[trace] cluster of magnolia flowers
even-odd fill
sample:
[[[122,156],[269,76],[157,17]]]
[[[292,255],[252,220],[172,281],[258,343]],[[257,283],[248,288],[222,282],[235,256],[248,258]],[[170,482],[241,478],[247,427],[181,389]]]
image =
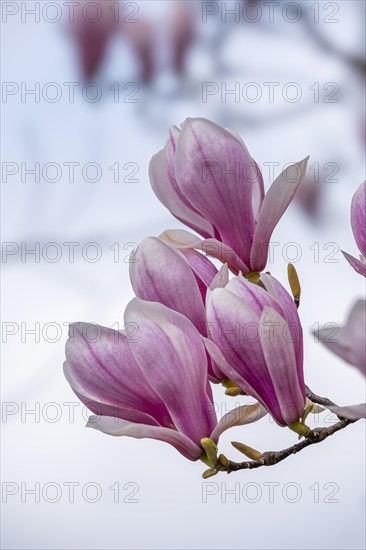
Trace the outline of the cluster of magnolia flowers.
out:
[[[169,443],[190,460],[202,460],[214,471],[218,460],[217,445],[220,435],[230,427],[252,423],[269,413],[279,426],[288,426],[303,437],[309,430],[305,423],[308,413],[320,410],[307,398],[303,369],[303,333],[298,311],[300,288],[295,269],[289,265],[290,294],[270,273],[264,273],[272,232],[295,194],[305,174],[307,159],[291,166],[276,179],[265,194],[262,175],[239,135],[204,119],[187,119],[180,129],[172,127],[165,147],[151,159],[150,178],[155,194],[177,219],[199,234],[202,238],[185,230],[168,230],[158,237],[145,238],[130,259],[130,277],[136,297],[127,305],[124,316],[126,330],[120,331],[85,323],[72,324],[66,350],[65,375],[76,395],[94,413],[87,425],[110,435],[158,439]],[[341,330],[332,350],[365,372],[365,302],[360,300],[352,313],[348,325]],[[366,275],[366,215],[364,182],[354,196],[351,211],[354,236],[362,255],[360,260],[343,253],[357,272]],[[227,395],[247,395],[256,401],[238,407],[217,420],[211,384],[223,384]],[[355,420],[365,416],[365,405],[339,407],[336,412],[339,417]],[[210,257],[222,262],[218,270]]]

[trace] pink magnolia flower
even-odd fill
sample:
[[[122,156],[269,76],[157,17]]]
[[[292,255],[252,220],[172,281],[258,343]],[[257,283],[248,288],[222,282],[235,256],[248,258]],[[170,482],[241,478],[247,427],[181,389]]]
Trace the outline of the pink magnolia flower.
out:
[[[351,255],[343,251],[342,252],[347,260],[356,272],[366,277],[366,180],[358,188],[353,197],[351,205],[351,224],[355,240],[360,252],[360,260]]]
[[[207,290],[217,273],[217,269],[207,257],[192,249],[187,249],[180,251],[155,237],[148,237],[141,242],[135,253],[131,256],[129,265],[131,282],[136,296],[145,300],[159,302],[181,313],[190,319],[200,333],[204,333],[206,324],[205,319],[205,303]]]
[[[321,342],[331,351],[358,369],[366,376],[366,300],[358,300],[354,305],[351,310],[345,325],[339,328],[336,334],[334,334],[334,327],[320,329],[316,334]]]
[[[92,3],[83,0],[76,5],[75,14],[75,19],[71,24],[71,30],[77,45],[82,70],[85,80],[89,80],[93,78],[100,68],[104,60],[109,42],[111,38],[118,29],[119,25],[115,20],[115,12],[114,14],[115,3],[110,0],[98,0]]]
[[[191,460],[199,459],[203,452],[200,439],[208,437],[216,442],[223,431],[234,425],[249,423],[266,414],[258,403],[250,409],[241,406],[233,413],[228,413],[217,423],[210,387],[207,381],[207,363],[205,349],[202,338],[187,318],[163,305],[135,298],[128,304],[125,314],[125,325],[137,329],[132,333],[117,331],[96,325],[77,323],[70,326],[70,337],[66,345],[65,375],[76,395],[96,416],[91,416],[87,425],[110,435],[157,439],[172,444],[182,455]]]
[[[366,376],[366,300],[357,300],[349,314],[346,324],[342,327],[334,335],[334,327],[320,329],[316,334],[321,342],[331,351],[358,369]],[[366,418],[366,403],[343,406],[328,406],[327,408],[331,410],[338,415],[354,420],[362,418]]]
[[[288,167],[272,184],[269,190],[265,195],[262,176],[257,165],[250,155],[243,141],[235,132],[223,128],[208,120],[201,118],[189,118],[183,123],[181,131],[173,125],[164,149],[153,156],[150,165],[150,177],[152,188],[159,199],[171,212],[175,217],[204,237],[203,241],[186,232],[169,232],[169,238],[182,247],[205,248],[211,255],[228,262],[234,272],[262,271],[266,265],[269,243],[273,230],[290,203],[305,174],[307,159]]]
[[[124,34],[130,43],[134,51],[139,67],[141,80],[146,84],[152,80],[156,71],[156,61],[154,58],[154,54],[156,47],[156,39],[152,24],[146,18],[142,18],[139,14],[138,18],[138,22],[125,22],[122,28]]]
[[[207,291],[211,284],[224,286],[228,280],[227,269],[222,268],[220,274],[210,260],[199,252],[190,248],[179,250],[154,237],[148,237],[143,240],[136,251],[130,258],[130,276],[133,289],[137,297],[146,300],[161,303],[174,310],[186,316],[203,336],[207,336],[207,330],[205,304]],[[211,380],[216,381],[210,357],[208,357],[208,373]],[[222,281],[219,280],[219,275],[222,275]]]
[[[180,75],[184,74],[188,51],[195,37],[195,30],[194,11],[191,4],[184,0],[174,2],[174,8],[167,26],[168,32],[170,36],[170,47],[173,67],[176,73]]]
[[[92,2],[81,0],[75,8],[75,20],[71,22],[71,32],[76,43],[80,64],[85,80],[89,80],[95,77],[105,61],[110,43],[114,35],[120,31],[126,39],[128,44],[134,52],[139,68],[141,80],[146,83],[150,82],[156,69],[154,58],[155,37],[152,25],[145,19],[140,17],[133,21],[126,17],[123,4],[110,0],[99,0]]]
[[[261,279],[267,290],[249,282],[242,276],[231,279],[224,289],[216,289],[211,292],[208,299],[207,316],[210,327],[210,340],[206,341],[208,351],[226,377],[232,381],[245,392],[255,398],[266,407],[278,424],[282,426],[291,425],[302,416],[305,405],[305,389],[303,371],[303,338],[301,325],[295,304],[289,294],[275,278],[269,275],[262,275]]]

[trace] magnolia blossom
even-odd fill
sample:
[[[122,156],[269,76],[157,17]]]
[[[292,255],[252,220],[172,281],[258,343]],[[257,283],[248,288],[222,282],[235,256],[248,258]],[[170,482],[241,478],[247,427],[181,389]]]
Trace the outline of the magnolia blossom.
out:
[[[360,260],[351,255],[343,251],[342,252],[347,260],[356,272],[366,277],[366,180],[359,187],[353,197],[351,205],[351,224],[354,237],[360,253]]]
[[[152,158],[150,165],[150,177],[152,188],[159,199],[176,218],[203,236],[203,241],[185,231],[169,231],[166,237],[177,246],[202,249],[229,265],[234,272],[262,271],[266,265],[270,238],[275,227],[288,206],[305,175],[308,158],[289,167],[280,174],[265,195],[262,174],[239,135],[231,130],[224,129],[212,122],[202,118],[187,118],[180,131],[175,125],[170,130],[166,146]]]
[[[223,374],[245,392],[255,398],[266,407],[278,424],[282,426],[291,425],[302,416],[306,402],[303,369],[303,339],[302,330],[296,307],[291,297],[278,281],[270,275],[262,275],[261,280],[266,289],[247,281],[243,276],[232,278],[224,289],[215,289],[209,294],[207,317],[210,328],[210,340],[206,341],[207,349]]]
[[[71,30],[77,45],[82,70],[85,80],[89,80],[93,78],[100,68],[104,60],[110,39],[116,32],[119,26],[115,19],[115,3],[110,0],[98,0],[92,3],[84,0],[77,3],[75,11],[75,18],[71,23]]]
[[[99,0],[92,2],[88,0],[81,0],[75,7],[75,18],[71,23],[71,32],[76,43],[81,67],[85,80],[89,80],[95,77],[105,61],[110,43],[117,32],[121,32],[133,50],[139,65],[140,75],[141,80],[146,83],[151,80],[156,69],[154,58],[154,47],[156,41],[151,23],[141,17],[132,24],[127,17],[121,17],[124,7],[113,0]]]
[[[329,327],[325,327],[316,332],[319,339],[328,349],[358,369],[366,376],[366,300],[358,300],[353,307],[344,326],[339,328],[335,335],[333,323]],[[361,418],[366,418],[366,403],[340,407],[336,406],[329,406],[327,407],[338,415],[354,420]]]
[[[154,237],[149,237],[144,239],[130,259],[130,276],[133,289],[137,297],[147,300],[161,303],[186,316],[203,336],[207,336],[207,329],[205,305],[207,292],[209,288],[224,286],[228,280],[228,273],[226,264],[218,271],[209,259],[196,250],[190,248],[179,250]],[[211,359],[208,355],[208,372],[210,380],[217,381],[215,377]]]
[[[223,431],[232,426],[252,422],[263,416],[266,412],[260,404],[241,407],[224,416],[218,424],[216,417],[210,387],[207,380],[207,363],[205,349],[201,336],[187,318],[163,305],[135,298],[128,304],[125,314],[126,331],[117,331],[96,325],[78,323],[71,325],[69,339],[66,345],[65,375],[75,393],[88,408],[98,416],[90,416],[87,426],[111,435],[158,439],[169,443],[190,460],[198,460],[204,452],[200,441],[207,437],[216,442]]]
[[[366,376],[366,300],[358,300],[354,305],[351,310],[345,325],[341,327],[334,334],[334,329],[333,322],[329,328],[325,327],[316,332],[319,339],[328,349],[358,369]]]
[[[139,14],[138,20],[137,20],[132,24],[127,21],[124,24],[122,28],[123,32],[133,49],[139,66],[141,80],[147,85],[153,78],[157,68],[154,56],[156,40],[152,23]]]
[[[184,75],[188,51],[192,44],[195,38],[195,28],[194,11],[191,4],[185,0],[179,1],[176,0],[173,4],[173,9],[167,25],[167,30],[169,34],[169,41],[170,45],[169,49],[171,53],[173,67],[176,73],[180,75]]]
[[[217,269],[209,259],[196,250],[188,249],[180,251],[155,237],[148,237],[141,242],[136,251],[131,257],[129,262],[131,283],[136,296],[145,300],[159,302],[183,314],[191,320],[200,333],[204,333],[206,325],[205,316],[205,303],[207,290],[217,273]]]

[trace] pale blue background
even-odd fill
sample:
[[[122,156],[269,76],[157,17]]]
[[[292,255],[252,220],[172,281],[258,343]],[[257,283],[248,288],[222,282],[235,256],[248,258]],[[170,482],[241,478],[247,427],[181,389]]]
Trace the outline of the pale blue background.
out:
[[[20,181],[19,175],[2,184],[2,237],[4,242],[98,242],[104,251],[99,263],[88,263],[79,255],[73,264],[65,256],[59,263],[20,261],[19,255],[3,264],[2,321],[31,325],[55,322],[64,328],[58,342],[52,343],[29,336],[22,343],[20,331],[3,345],[2,400],[32,409],[37,402],[43,412],[38,423],[30,414],[23,420],[19,412],[3,422],[2,481],[31,485],[55,482],[64,488],[59,503],[35,502],[31,495],[22,504],[19,492],[2,505],[2,544],[5,549],[188,549],[360,549],[365,547],[365,423],[361,422],[273,468],[217,476],[207,481],[217,493],[202,503],[202,494],[207,488],[200,476],[205,466],[186,461],[172,447],[155,441],[111,438],[85,428],[81,407],[76,409],[74,422],[70,422],[66,402],[77,402],[62,374],[67,322],[83,320],[111,326],[123,322],[123,309],[132,297],[127,262],[114,263],[110,246],[119,241],[123,258],[132,250],[123,246],[180,225],[156,199],[149,186],[147,170],[150,157],[163,145],[169,125],[181,123],[188,116],[205,116],[240,132],[257,162],[292,162],[311,154],[311,162],[338,162],[338,183],[323,183],[323,221],[310,221],[296,203],[291,206],[273,235],[281,251],[287,242],[298,242],[303,255],[296,265],[304,288],[300,312],[305,334],[306,379],[313,390],[342,404],[357,403],[366,399],[363,376],[314,342],[309,330],[314,323],[343,322],[354,301],[364,294],[364,282],[337,252],[338,263],[324,263],[323,245],[330,242],[353,254],[358,254],[350,229],[349,208],[352,195],[364,177],[363,153],[365,126],[362,81],[346,63],[318,48],[300,23],[291,25],[279,17],[275,24],[232,24],[225,27],[216,19],[204,26],[200,21],[201,2],[192,2],[200,38],[189,53],[187,80],[181,85],[169,71],[161,53],[170,49],[164,34],[173,2],[139,2],[141,15],[153,22],[158,36],[159,74],[152,89],[141,87],[136,104],[114,103],[111,93],[95,105],[84,102],[77,92],[75,103],[20,102],[19,95],[2,104],[2,162],[99,162],[104,174],[98,183],[87,183],[79,178],[73,183],[67,182],[67,171],[58,183]],[[31,83],[80,81],[74,46],[66,24],[23,22],[16,15],[2,26],[2,80]],[[273,103],[222,102],[217,98],[201,103],[201,81],[233,82],[298,82],[305,95],[297,105],[278,99]],[[295,442],[295,436],[264,419],[258,424],[234,430],[223,437],[219,449],[238,461],[241,455],[229,446],[235,438],[261,450],[280,449]],[[316,27],[343,51],[362,56],[362,2],[339,2],[338,23]],[[135,81],[138,74],[132,51],[120,35],[112,43],[98,80],[111,83]],[[69,503],[65,482],[98,483],[103,493],[98,503],[85,502],[77,488],[74,503]],[[314,83],[339,83],[338,104],[314,104],[309,87]],[[139,165],[138,183],[114,183],[109,168],[114,162],[135,162]],[[222,503],[223,487],[243,489],[248,482],[258,483],[263,495],[256,503],[230,495]],[[137,503],[113,502],[111,484],[138,483]],[[283,487],[293,481],[302,489],[298,502],[289,503],[282,495]],[[269,270],[285,282],[286,263],[278,252]],[[212,47],[215,37],[224,32],[221,55],[226,67],[221,69]],[[220,411],[226,412],[238,399],[224,399],[218,389],[215,399]],[[46,405],[55,401],[63,414],[58,422],[48,420],[55,413]],[[331,490],[326,482],[339,486],[334,503],[323,502]],[[273,504],[269,500],[267,482],[278,482]],[[310,247],[318,241],[322,260],[316,264]],[[313,483],[320,484],[320,502],[314,502]],[[131,492],[127,486],[121,500]]]

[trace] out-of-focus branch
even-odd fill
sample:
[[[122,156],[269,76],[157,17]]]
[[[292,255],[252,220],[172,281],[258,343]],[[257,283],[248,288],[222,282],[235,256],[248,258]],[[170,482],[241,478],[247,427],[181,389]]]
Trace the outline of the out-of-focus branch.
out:
[[[366,60],[362,58],[343,51],[327,39],[323,33],[319,31],[317,27],[313,22],[306,11],[305,9],[303,12],[303,22],[308,32],[308,33],[322,50],[327,53],[335,56],[358,72],[364,75],[366,74]]]

